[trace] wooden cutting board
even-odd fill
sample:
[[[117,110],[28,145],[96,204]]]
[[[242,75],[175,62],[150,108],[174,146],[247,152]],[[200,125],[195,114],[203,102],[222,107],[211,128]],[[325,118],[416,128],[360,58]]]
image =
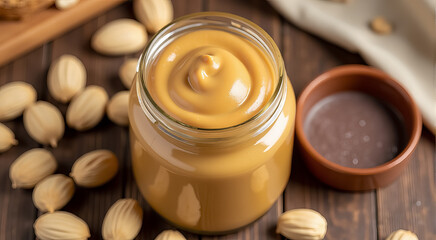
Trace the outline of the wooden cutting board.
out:
[[[0,66],[19,56],[50,40],[72,28],[97,15],[127,0],[80,0],[78,4],[71,8],[66,10],[59,10],[54,7],[26,16],[23,20],[16,21],[4,20],[0,20]]]

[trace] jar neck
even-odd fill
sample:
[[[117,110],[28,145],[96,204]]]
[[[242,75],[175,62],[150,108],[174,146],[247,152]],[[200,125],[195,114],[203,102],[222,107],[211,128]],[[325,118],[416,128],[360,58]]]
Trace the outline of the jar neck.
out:
[[[253,137],[261,133],[271,125],[276,119],[282,110],[286,96],[286,82],[287,78],[284,69],[283,61],[280,52],[271,37],[259,27],[250,21],[234,15],[225,13],[206,12],[193,14],[177,19],[173,22],[165,27],[154,36],[148,44],[140,58],[137,70],[137,95],[141,106],[148,119],[159,129],[164,133],[177,140],[192,144],[201,143],[206,143],[233,142],[237,139],[241,139],[241,136]],[[237,125],[225,128],[213,129],[205,129],[193,127],[178,121],[174,119],[162,110],[154,101],[147,88],[147,84],[152,65],[164,48],[175,39],[182,35],[200,29],[214,29],[223,31],[227,31],[240,36],[254,43],[269,59],[274,67],[275,75],[278,79],[273,93],[270,99],[258,113],[248,120]]]

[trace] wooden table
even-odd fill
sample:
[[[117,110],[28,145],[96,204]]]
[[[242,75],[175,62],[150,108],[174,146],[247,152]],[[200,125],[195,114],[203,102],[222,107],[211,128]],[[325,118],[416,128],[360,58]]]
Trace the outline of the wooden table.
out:
[[[281,239],[275,232],[275,225],[279,214],[288,209],[301,208],[312,208],[322,213],[328,221],[328,231],[325,239],[337,240],[344,239],[385,239],[390,232],[399,228],[408,229],[416,232],[421,240],[435,240],[436,236],[435,138],[428,130],[424,129],[413,160],[398,180],[386,188],[360,193],[338,191],[322,184],[310,174],[304,165],[298,151],[294,151],[291,178],[283,195],[261,219],[233,234],[222,236],[200,236],[183,232],[188,239],[244,239],[248,240]],[[114,179],[104,186],[94,189],[77,188],[74,198],[64,209],[82,217],[89,225],[93,239],[101,239],[101,225],[107,209],[119,198],[134,198],[139,200],[144,210],[143,227],[137,239],[153,239],[162,230],[172,228],[150,208],[139,193],[132,175],[128,136],[128,129],[116,126],[106,118],[95,128],[82,133],[68,128],[57,149],[51,149],[59,163],[58,173],[68,174],[72,164],[79,156],[94,149],[105,148],[115,152],[121,163],[120,171]],[[319,74],[335,66],[354,63],[365,64],[358,55],[350,53],[301,30],[285,20],[264,0],[173,0],[176,17],[194,12],[211,10],[235,13],[251,20],[266,30],[274,39],[282,52],[291,81],[298,96],[306,84]],[[5,65],[0,67],[0,85],[13,81],[23,81],[31,83],[37,90],[39,100],[49,101],[59,107],[64,115],[67,106],[56,102],[48,93],[46,83],[47,70],[53,60],[66,53],[73,54],[79,57],[87,68],[88,80],[87,85],[94,84],[103,86],[111,96],[124,89],[117,75],[118,68],[126,57],[104,57],[91,50],[89,42],[93,33],[106,22],[123,17],[133,18],[131,2],[127,2],[105,13],[98,17],[21,57]],[[32,224],[40,214],[32,204],[32,190],[13,190],[8,175],[9,166],[17,156],[29,149],[41,146],[30,138],[23,127],[22,118],[5,123],[15,132],[20,144],[0,156],[0,240],[35,239]]]

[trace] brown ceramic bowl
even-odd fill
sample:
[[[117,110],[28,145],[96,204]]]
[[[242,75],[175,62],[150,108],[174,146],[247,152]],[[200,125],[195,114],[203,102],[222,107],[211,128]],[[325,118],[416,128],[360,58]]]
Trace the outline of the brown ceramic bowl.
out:
[[[304,90],[301,94],[297,102],[296,125],[296,132],[306,164],[313,174],[323,182],[333,187],[344,190],[369,190],[386,186],[394,181],[401,173],[411,159],[421,134],[422,122],[420,112],[411,97],[403,87],[389,76],[381,71],[367,66],[359,65],[347,65],[337,67],[322,74],[312,81]],[[405,132],[405,146],[395,158],[381,165],[370,168],[353,168],[343,166],[328,160],[318,153],[310,143],[303,129],[305,119],[310,109],[319,101],[328,96],[343,91],[358,91],[372,96],[396,109],[403,120]]]

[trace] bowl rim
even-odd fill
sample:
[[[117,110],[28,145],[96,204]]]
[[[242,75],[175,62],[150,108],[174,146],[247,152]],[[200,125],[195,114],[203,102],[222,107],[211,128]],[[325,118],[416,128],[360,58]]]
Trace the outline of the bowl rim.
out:
[[[375,68],[365,65],[352,64],[348,65],[344,65],[333,68],[325,72],[318,76],[306,86],[300,95],[297,102],[296,119],[296,134],[301,146],[311,157],[311,161],[314,161],[335,172],[360,176],[369,176],[379,174],[388,171],[407,159],[414,151],[421,135],[422,125],[421,115],[417,106],[411,96],[403,86],[387,74]],[[412,114],[412,129],[406,145],[400,153],[394,158],[381,165],[369,168],[354,168],[343,166],[328,160],[315,150],[307,138],[303,127],[304,123],[303,114],[304,107],[307,101],[311,96],[314,90],[320,85],[325,82],[334,80],[338,77],[346,75],[366,75],[385,83],[398,92],[401,96],[408,104],[407,108]]]

